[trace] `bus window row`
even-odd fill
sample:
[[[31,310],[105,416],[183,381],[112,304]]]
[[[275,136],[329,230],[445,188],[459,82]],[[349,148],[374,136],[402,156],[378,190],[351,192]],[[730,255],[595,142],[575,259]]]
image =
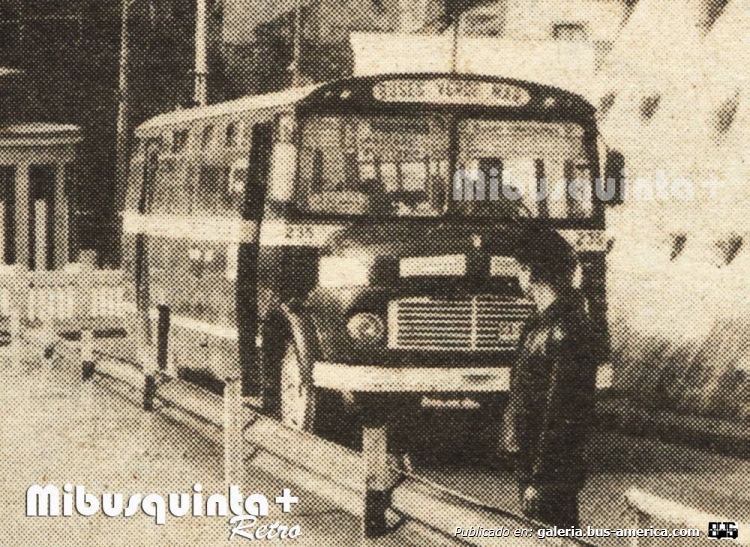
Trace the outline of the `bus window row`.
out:
[[[190,128],[183,128],[166,131],[161,135],[162,147],[162,155],[180,157],[197,154],[222,152],[222,149],[231,150],[241,147],[245,150],[249,145],[250,126],[240,121],[232,121],[224,124],[207,124]],[[136,142],[133,152],[134,157],[145,153],[149,141],[141,139]]]
[[[248,166],[246,158],[236,156],[223,163],[204,163],[195,161],[196,158],[181,160],[168,156],[164,157],[154,150],[151,157],[146,158],[145,163],[134,163],[129,187],[127,209],[152,214],[219,216],[240,217]]]

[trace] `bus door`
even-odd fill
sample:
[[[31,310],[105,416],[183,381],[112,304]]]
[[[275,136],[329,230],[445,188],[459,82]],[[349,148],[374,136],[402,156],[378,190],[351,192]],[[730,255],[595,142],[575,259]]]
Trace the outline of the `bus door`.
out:
[[[136,304],[141,323],[141,334],[145,340],[150,340],[151,335],[149,318],[150,302],[148,264],[148,250],[146,234],[139,230],[135,240],[135,270],[136,292]],[[150,213],[153,198],[159,159],[160,139],[149,139],[146,143],[142,182],[138,205],[138,214],[142,216]]]
[[[242,220],[254,228],[254,238],[250,238],[241,244],[238,251],[237,302],[236,313],[243,396],[261,396],[261,378],[256,341],[259,321],[258,312],[258,277],[260,250],[260,230],[269,177],[274,138],[274,122],[255,123],[252,130],[244,201],[242,209]]]

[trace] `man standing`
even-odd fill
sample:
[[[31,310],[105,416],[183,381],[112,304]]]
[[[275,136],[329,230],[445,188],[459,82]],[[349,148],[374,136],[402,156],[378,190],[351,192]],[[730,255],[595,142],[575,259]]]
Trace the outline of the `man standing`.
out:
[[[522,336],[518,360],[511,374],[510,399],[505,418],[505,448],[515,454],[523,512],[529,518],[560,527],[579,526],[578,495],[585,482],[585,451],[589,428],[594,418],[595,407],[596,355],[593,332],[582,300],[571,284],[575,260],[567,242],[557,233],[533,231],[522,237],[516,252],[516,258],[520,266],[519,282],[524,293],[536,304],[538,313],[527,326]]]

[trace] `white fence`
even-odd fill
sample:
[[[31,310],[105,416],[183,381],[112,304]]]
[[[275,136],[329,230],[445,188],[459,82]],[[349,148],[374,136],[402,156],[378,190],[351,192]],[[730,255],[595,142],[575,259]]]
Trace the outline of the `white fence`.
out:
[[[0,317],[7,318],[16,312],[25,324],[53,324],[74,326],[84,320],[108,318],[121,319],[125,317],[124,297],[125,293],[123,272],[118,270],[44,271],[28,271],[12,268],[4,268],[0,273]]]

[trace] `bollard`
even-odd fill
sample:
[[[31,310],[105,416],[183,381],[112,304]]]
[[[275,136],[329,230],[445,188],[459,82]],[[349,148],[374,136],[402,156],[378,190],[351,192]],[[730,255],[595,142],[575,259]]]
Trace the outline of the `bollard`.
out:
[[[156,366],[149,347],[147,346],[142,352],[142,364],[144,376],[143,406],[143,410],[149,412],[154,411],[154,401],[156,393]]]
[[[223,427],[225,472],[225,483],[227,487],[234,485],[241,485],[244,473],[244,463],[242,430],[243,426],[242,421],[243,411],[242,384],[240,376],[232,377],[225,378],[223,399],[224,405]]]
[[[363,437],[362,442],[366,473],[366,485],[364,515],[364,538],[376,538],[385,535],[387,531],[386,513],[390,505],[389,476],[387,450],[387,429],[383,415],[377,408],[373,401],[368,401],[364,409]]]
[[[165,305],[157,305],[158,314],[157,335],[157,363],[159,370],[166,370],[168,363],[168,349],[170,325],[170,308]]]
[[[633,519],[634,529],[644,529],[649,527],[650,521],[649,516],[643,513],[636,508],[631,508]],[[638,547],[639,545],[638,537],[632,536],[629,543],[630,547]]]
[[[81,342],[80,355],[82,375],[82,380],[85,381],[89,380],[93,377],[95,370],[95,364],[93,352],[93,335],[92,330],[81,330]]]
[[[153,375],[146,375],[144,378],[144,380],[143,410],[149,412],[154,411],[154,401],[156,390],[156,383],[155,379]]]
[[[20,314],[12,310],[10,318],[10,344],[11,362],[13,367],[20,367],[22,360],[22,338]]]

